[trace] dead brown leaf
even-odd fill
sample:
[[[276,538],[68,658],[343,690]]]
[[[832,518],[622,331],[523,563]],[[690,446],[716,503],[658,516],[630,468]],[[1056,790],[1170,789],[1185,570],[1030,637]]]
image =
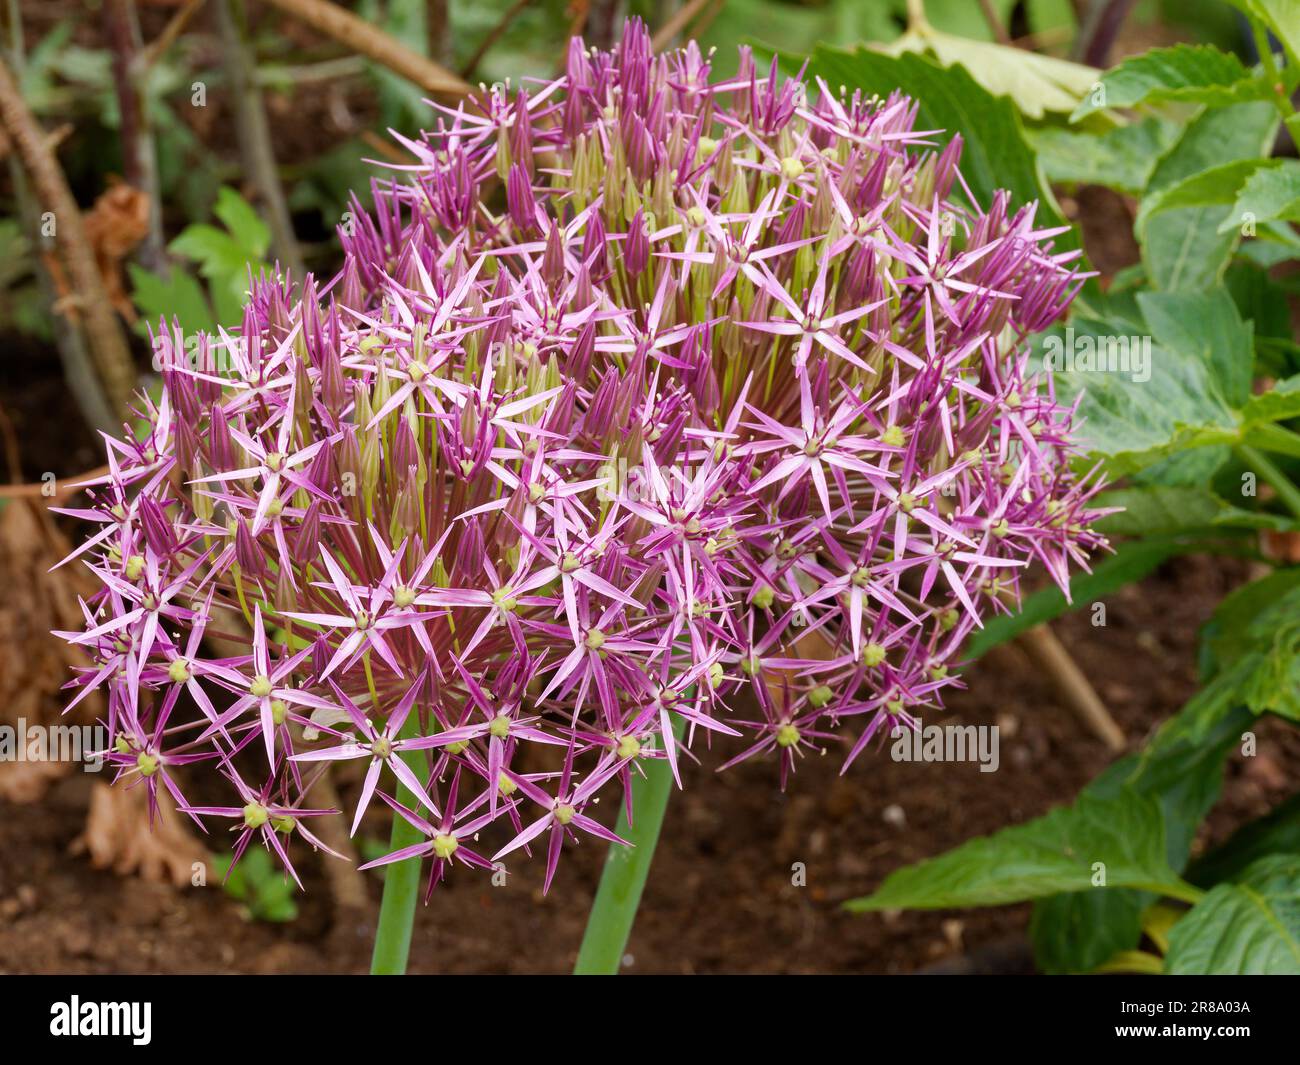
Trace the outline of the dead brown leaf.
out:
[[[60,690],[74,667],[90,665],[84,653],[51,635],[51,629],[80,629],[82,622],[76,599],[93,591],[89,577],[74,566],[49,571],[72,549],[45,509],[46,499],[13,499],[0,510],[0,620],[0,722],[16,726],[21,718],[32,724],[49,724],[59,720],[66,695]],[[72,766],[60,763],[0,762],[0,794],[18,803],[38,800],[50,781],[64,774]],[[89,724],[103,713],[103,703],[96,693],[84,700],[68,723]]]
[[[169,881],[179,888],[192,883],[194,863],[205,863],[209,857],[200,843],[191,835],[164,789],[159,789],[157,814],[152,827],[149,823],[146,788],[116,787],[97,782],[93,786],[89,812],[83,832],[71,845],[72,853],[87,853],[95,868],[110,868],[119,875],[137,875],[146,880],[157,882]]]

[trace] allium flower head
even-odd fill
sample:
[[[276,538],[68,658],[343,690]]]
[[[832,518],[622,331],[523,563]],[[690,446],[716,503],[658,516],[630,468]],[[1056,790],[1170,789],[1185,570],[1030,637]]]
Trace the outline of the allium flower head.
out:
[[[456,864],[483,868],[514,851],[545,851],[548,885],[565,844],[585,835],[615,839],[593,806],[601,795],[630,804],[630,779],[650,759],[666,759],[679,780],[685,759],[772,757],[784,781],[806,752],[833,748],[850,763],[872,738],[938,704],[966,636],[1016,595],[1024,567],[1037,560],[1061,585],[1102,541],[1088,530],[1094,481],[1071,474],[1071,411],[1028,373],[1025,338],[1060,317],[1080,278],[1029,205],[1013,212],[1000,192],[982,213],[958,200],[960,137],[938,152],[907,97],[862,99],[759,70],[745,51],[736,77],[716,83],[696,46],[658,57],[635,21],[611,54],[571,45],[564,77],[440,108],[436,129],[405,145],[413,160],[372,185],[373,211],[355,202],[342,271],[328,284],[256,281],[242,323],[187,350],[178,334],[162,329],[163,399],[145,404],[146,440],[110,443],[111,472],[80,516],[102,526],[82,552],[103,585],[74,640],[100,663],[75,681],[81,692],[107,687],[119,774],[168,788],[195,818],[240,816],[239,848],[257,836],[285,860],[306,816],[303,797],[323,763],[356,760],[365,774],[349,823],[381,800],[428,838],[380,861],[431,855],[436,883]],[[177,770],[193,761],[230,779],[231,807],[192,807],[181,793]],[[199,709],[185,721],[172,715],[182,693]],[[201,639],[223,636],[217,658]]]

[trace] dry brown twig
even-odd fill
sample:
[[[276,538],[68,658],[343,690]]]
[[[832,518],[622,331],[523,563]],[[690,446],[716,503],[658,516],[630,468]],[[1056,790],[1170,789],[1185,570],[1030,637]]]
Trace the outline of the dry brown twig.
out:
[[[305,275],[305,270],[280,178],[270,127],[260,90],[255,77],[255,61],[246,42],[242,0],[215,0],[215,15],[222,46],[236,122],[237,136],[247,178],[256,190],[263,217],[270,231],[272,252],[282,268],[300,281]]]
[[[136,384],[136,372],[122,327],[112,308],[80,212],[61,167],[47,143],[46,136],[23,99],[7,63],[0,63],[0,118],[30,180],[41,207],[53,217],[55,238],[75,294],[75,318],[82,322],[98,376],[111,403],[119,413],[125,413]]]
[[[1026,630],[1016,640],[1036,666],[1051,678],[1070,710],[1114,753],[1125,749],[1127,741],[1123,732],[1108,711],[1093,687],[1073,658],[1045,623]]]
[[[54,153],[73,131],[73,124],[65,122],[45,134],[45,142],[48,149]],[[5,130],[0,127],[0,160],[6,160],[12,150],[12,144]]]
[[[86,481],[106,476],[111,471],[108,466],[104,465],[86,473],[62,479],[55,483],[52,495],[46,482],[20,484],[0,485],[0,500],[34,499],[40,497],[47,497],[50,503],[56,503],[81,490],[81,485]]]
[[[186,0],[183,6],[178,9],[158,36],[145,47],[138,57],[138,72],[147,72],[175,42],[196,14],[202,9],[207,0]]]
[[[266,0],[270,5],[382,65],[431,93],[455,96],[465,95],[473,91],[468,83],[441,65],[409,48],[393,37],[352,13],[326,0]]]
[[[673,14],[654,35],[652,39],[652,48],[657,52],[669,46],[677,35],[687,28],[701,13],[707,7],[716,0],[689,0],[683,6],[676,10]]]
[[[979,0],[979,5],[984,18],[997,42],[1005,46],[1011,46],[1012,42],[1006,29],[993,5],[992,0]]]
[[[461,70],[461,76],[466,79],[470,79],[484,57],[506,31],[514,20],[529,4],[532,0],[517,0],[514,4],[505,12],[484,38],[470,59]]]

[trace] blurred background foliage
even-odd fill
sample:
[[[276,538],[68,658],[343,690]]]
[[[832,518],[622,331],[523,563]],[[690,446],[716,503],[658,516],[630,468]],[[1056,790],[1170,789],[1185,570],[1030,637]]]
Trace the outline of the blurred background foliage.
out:
[[[390,70],[281,15],[268,4],[248,4],[247,46],[256,83],[263,93],[288,208],[306,265],[326,273],[337,260],[334,227],[344,213],[350,189],[367,187],[377,159],[395,158],[386,130],[413,135],[431,120],[425,93]],[[57,155],[83,208],[125,169],[112,52],[103,44],[101,0],[7,0],[6,52],[18,62],[22,95],[46,130],[63,131]],[[218,206],[248,191],[229,104],[229,65],[210,11],[200,8],[171,45],[154,58],[140,83],[157,160],[157,184],[166,236],[173,241],[195,224],[222,226]],[[589,14],[586,0],[357,0],[344,5],[413,49],[476,82],[552,76],[570,34]],[[661,28],[676,15],[691,14],[685,31],[711,50],[719,74],[735,71],[738,44],[751,44],[761,57],[780,52],[793,71],[813,51],[871,45],[901,52],[918,46],[907,37],[908,0],[715,0],[695,6],[671,0],[629,0],[618,9]],[[993,92],[1009,91],[1029,122],[1039,123],[1032,92],[1015,94],[1017,59],[969,51],[970,42],[993,43],[998,36],[1031,54],[1078,60],[1090,5],[1069,0],[927,0],[924,16],[956,51],[937,57],[946,65],[960,61]],[[237,265],[206,228],[170,247],[170,261],[201,265],[206,294],[189,275],[179,281],[148,275],[161,264],[149,263],[131,270],[131,294],[138,311],[152,319],[169,300],[202,327],[230,306],[222,294],[239,285]],[[1139,0],[1126,15],[1125,41],[1133,48],[1189,40],[1242,50],[1240,16],[1218,0]],[[10,181],[0,186],[0,328],[49,338],[51,323],[35,282],[30,242],[25,239]],[[135,6],[145,42],[162,34],[186,0],[138,0]],[[1071,146],[1048,133],[1039,150],[1068,169]],[[268,250],[253,243],[247,258],[258,265]],[[193,105],[198,84],[206,98]],[[1064,125],[1049,114],[1047,126]]]

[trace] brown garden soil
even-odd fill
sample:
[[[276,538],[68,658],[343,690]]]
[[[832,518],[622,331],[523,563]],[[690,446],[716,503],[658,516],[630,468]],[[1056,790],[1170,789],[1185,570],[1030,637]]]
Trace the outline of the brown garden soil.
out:
[[[723,774],[712,773],[724,750],[685,771],[685,792],[674,794],[625,965],[630,972],[799,972],[1032,971],[1024,934],[1029,908],[850,916],[839,904],[872,889],[892,870],[977,836],[1038,815],[1073,795],[1110,761],[1106,751],[1063,707],[1052,686],[1015,647],[1004,647],[972,666],[942,721],[1001,725],[1001,765],[996,773],[981,773],[975,764],[911,764],[892,761],[887,748],[866,754],[842,777],[837,753],[805,759],[786,794],[779,792],[773,763],[750,762]],[[69,849],[84,825],[92,776],[74,772],[36,805],[0,804],[0,968],[10,972],[360,972],[366,968],[380,881],[370,879],[370,912],[336,910],[316,857],[301,861],[307,886],[298,920],[281,925],[252,922],[217,885],[179,889],[97,870]],[[508,885],[494,888],[482,874],[458,871],[418,913],[410,968],[418,972],[556,972],[571,968],[604,853],[603,845],[568,847],[549,896],[541,895],[541,861],[515,862]],[[1093,628],[1085,611],[1055,626],[1136,746],[1193,692],[1195,631],[1243,569],[1217,559],[1181,559],[1108,601],[1107,626]],[[1230,758],[1223,797],[1197,842],[1198,849],[1222,840],[1240,823],[1260,815],[1295,788],[1300,736],[1265,722],[1256,758]],[[792,885],[793,864],[806,866],[806,887]],[[378,820],[362,832],[380,835]]]

